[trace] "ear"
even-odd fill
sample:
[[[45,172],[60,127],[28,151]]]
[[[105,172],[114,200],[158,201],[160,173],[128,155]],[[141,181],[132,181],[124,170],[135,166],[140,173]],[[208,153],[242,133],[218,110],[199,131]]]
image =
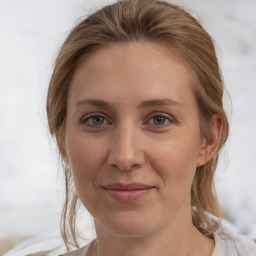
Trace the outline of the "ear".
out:
[[[67,166],[70,166],[70,161],[68,155],[67,156],[66,152],[62,154],[62,158]]]
[[[62,158],[66,165],[66,166],[70,166],[71,163],[66,149],[66,145],[65,144],[61,145],[63,146],[61,151],[60,152]]]
[[[197,161],[197,167],[203,166],[205,164],[212,159],[214,155],[218,149],[220,141],[221,136],[222,124],[222,118],[218,115],[216,114],[215,116],[214,114],[211,120],[211,125],[208,138],[204,138],[204,139],[201,146]]]

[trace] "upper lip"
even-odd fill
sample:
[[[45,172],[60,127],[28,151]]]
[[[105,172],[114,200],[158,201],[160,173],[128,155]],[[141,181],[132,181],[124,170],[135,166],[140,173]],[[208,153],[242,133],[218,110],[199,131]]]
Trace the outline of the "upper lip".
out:
[[[149,185],[138,183],[123,184],[121,183],[111,183],[113,184],[108,184],[102,187],[105,189],[110,190],[111,190],[129,191],[130,190],[140,190],[153,188],[156,186]]]

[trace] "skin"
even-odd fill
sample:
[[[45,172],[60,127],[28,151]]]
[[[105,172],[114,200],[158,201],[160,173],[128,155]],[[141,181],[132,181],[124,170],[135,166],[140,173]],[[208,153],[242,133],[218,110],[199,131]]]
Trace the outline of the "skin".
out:
[[[85,59],[75,72],[68,96],[67,117],[65,139],[66,146],[64,160],[72,169],[75,186],[82,203],[94,218],[97,237],[97,245],[93,247],[91,253],[100,256],[130,255],[134,256],[145,255],[169,255],[211,255],[214,245],[214,240],[205,237],[192,225],[191,206],[191,187],[197,166],[203,165],[211,159],[218,147],[221,123],[217,117],[213,117],[212,139],[208,142],[200,137],[199,113],[190,82],[190,72],[187,66],[182,63],[172,50],[155,43],[131,43],[113,45],[103,48]],[[154,187],[147,195],[137,200],[127,202],[119,201],[102,188],[109,183],[143,183]]]

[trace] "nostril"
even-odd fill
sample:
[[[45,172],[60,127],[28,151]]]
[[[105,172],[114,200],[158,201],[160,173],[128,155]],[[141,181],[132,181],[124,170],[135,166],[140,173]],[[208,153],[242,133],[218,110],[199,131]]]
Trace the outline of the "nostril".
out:
[[[133,162],[135,162],[135,161],[131,159],[127,161],[127,159],[120,159],[122,158],[117,159],[109,158],[109,164],[112,166],[124,171],[128,171],[137,167],[138,167],[138,164]]]
[[[120,168],[120,167],[118,168],[124,171],[129,171],[133,169],[136,169],[138,166],[138,164],[134,164],[129,166],[128,165],[124,167]]]
[[[143,165],[144,161],[144,156],[142,156],[142,153],[136,153],[138,154],[134,154],[126,155],[122,156],[117,154],[110,154],[108,158],[108,164],[113,167],[117,168],[120,170],[127,171],[131,170],[136,169]]]

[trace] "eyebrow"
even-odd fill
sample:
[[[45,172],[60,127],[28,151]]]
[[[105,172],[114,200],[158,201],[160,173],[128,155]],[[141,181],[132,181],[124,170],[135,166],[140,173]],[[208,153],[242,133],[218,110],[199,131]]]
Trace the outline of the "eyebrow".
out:
[[[140,108],[144,108],[154,106],[173,106],[182,108],[186,107],[181,103],[169,98],[163,98],[165,99],[148,100],[141,102],[139,105]]]
[[[111,107],[111,104],[108,102],[103,100],[95,99],[87,99],[79,101],[75,104],[76,106],[83,105],[93,105],[99,107]]]
[[[156,106],[173,106],[181,108],[185,108],[185,106],[181,103],[169,98],[165,98],[161,99],[148,100],[141,102],[138,106],[138,108],[144,108]],[[91,105],[103,108],[106,107],[110,108],[111,106],[112,105],[108,102],[103,100],[97,99],[87,99],[79,101],[75,104],[76,106],[83,105]]]

